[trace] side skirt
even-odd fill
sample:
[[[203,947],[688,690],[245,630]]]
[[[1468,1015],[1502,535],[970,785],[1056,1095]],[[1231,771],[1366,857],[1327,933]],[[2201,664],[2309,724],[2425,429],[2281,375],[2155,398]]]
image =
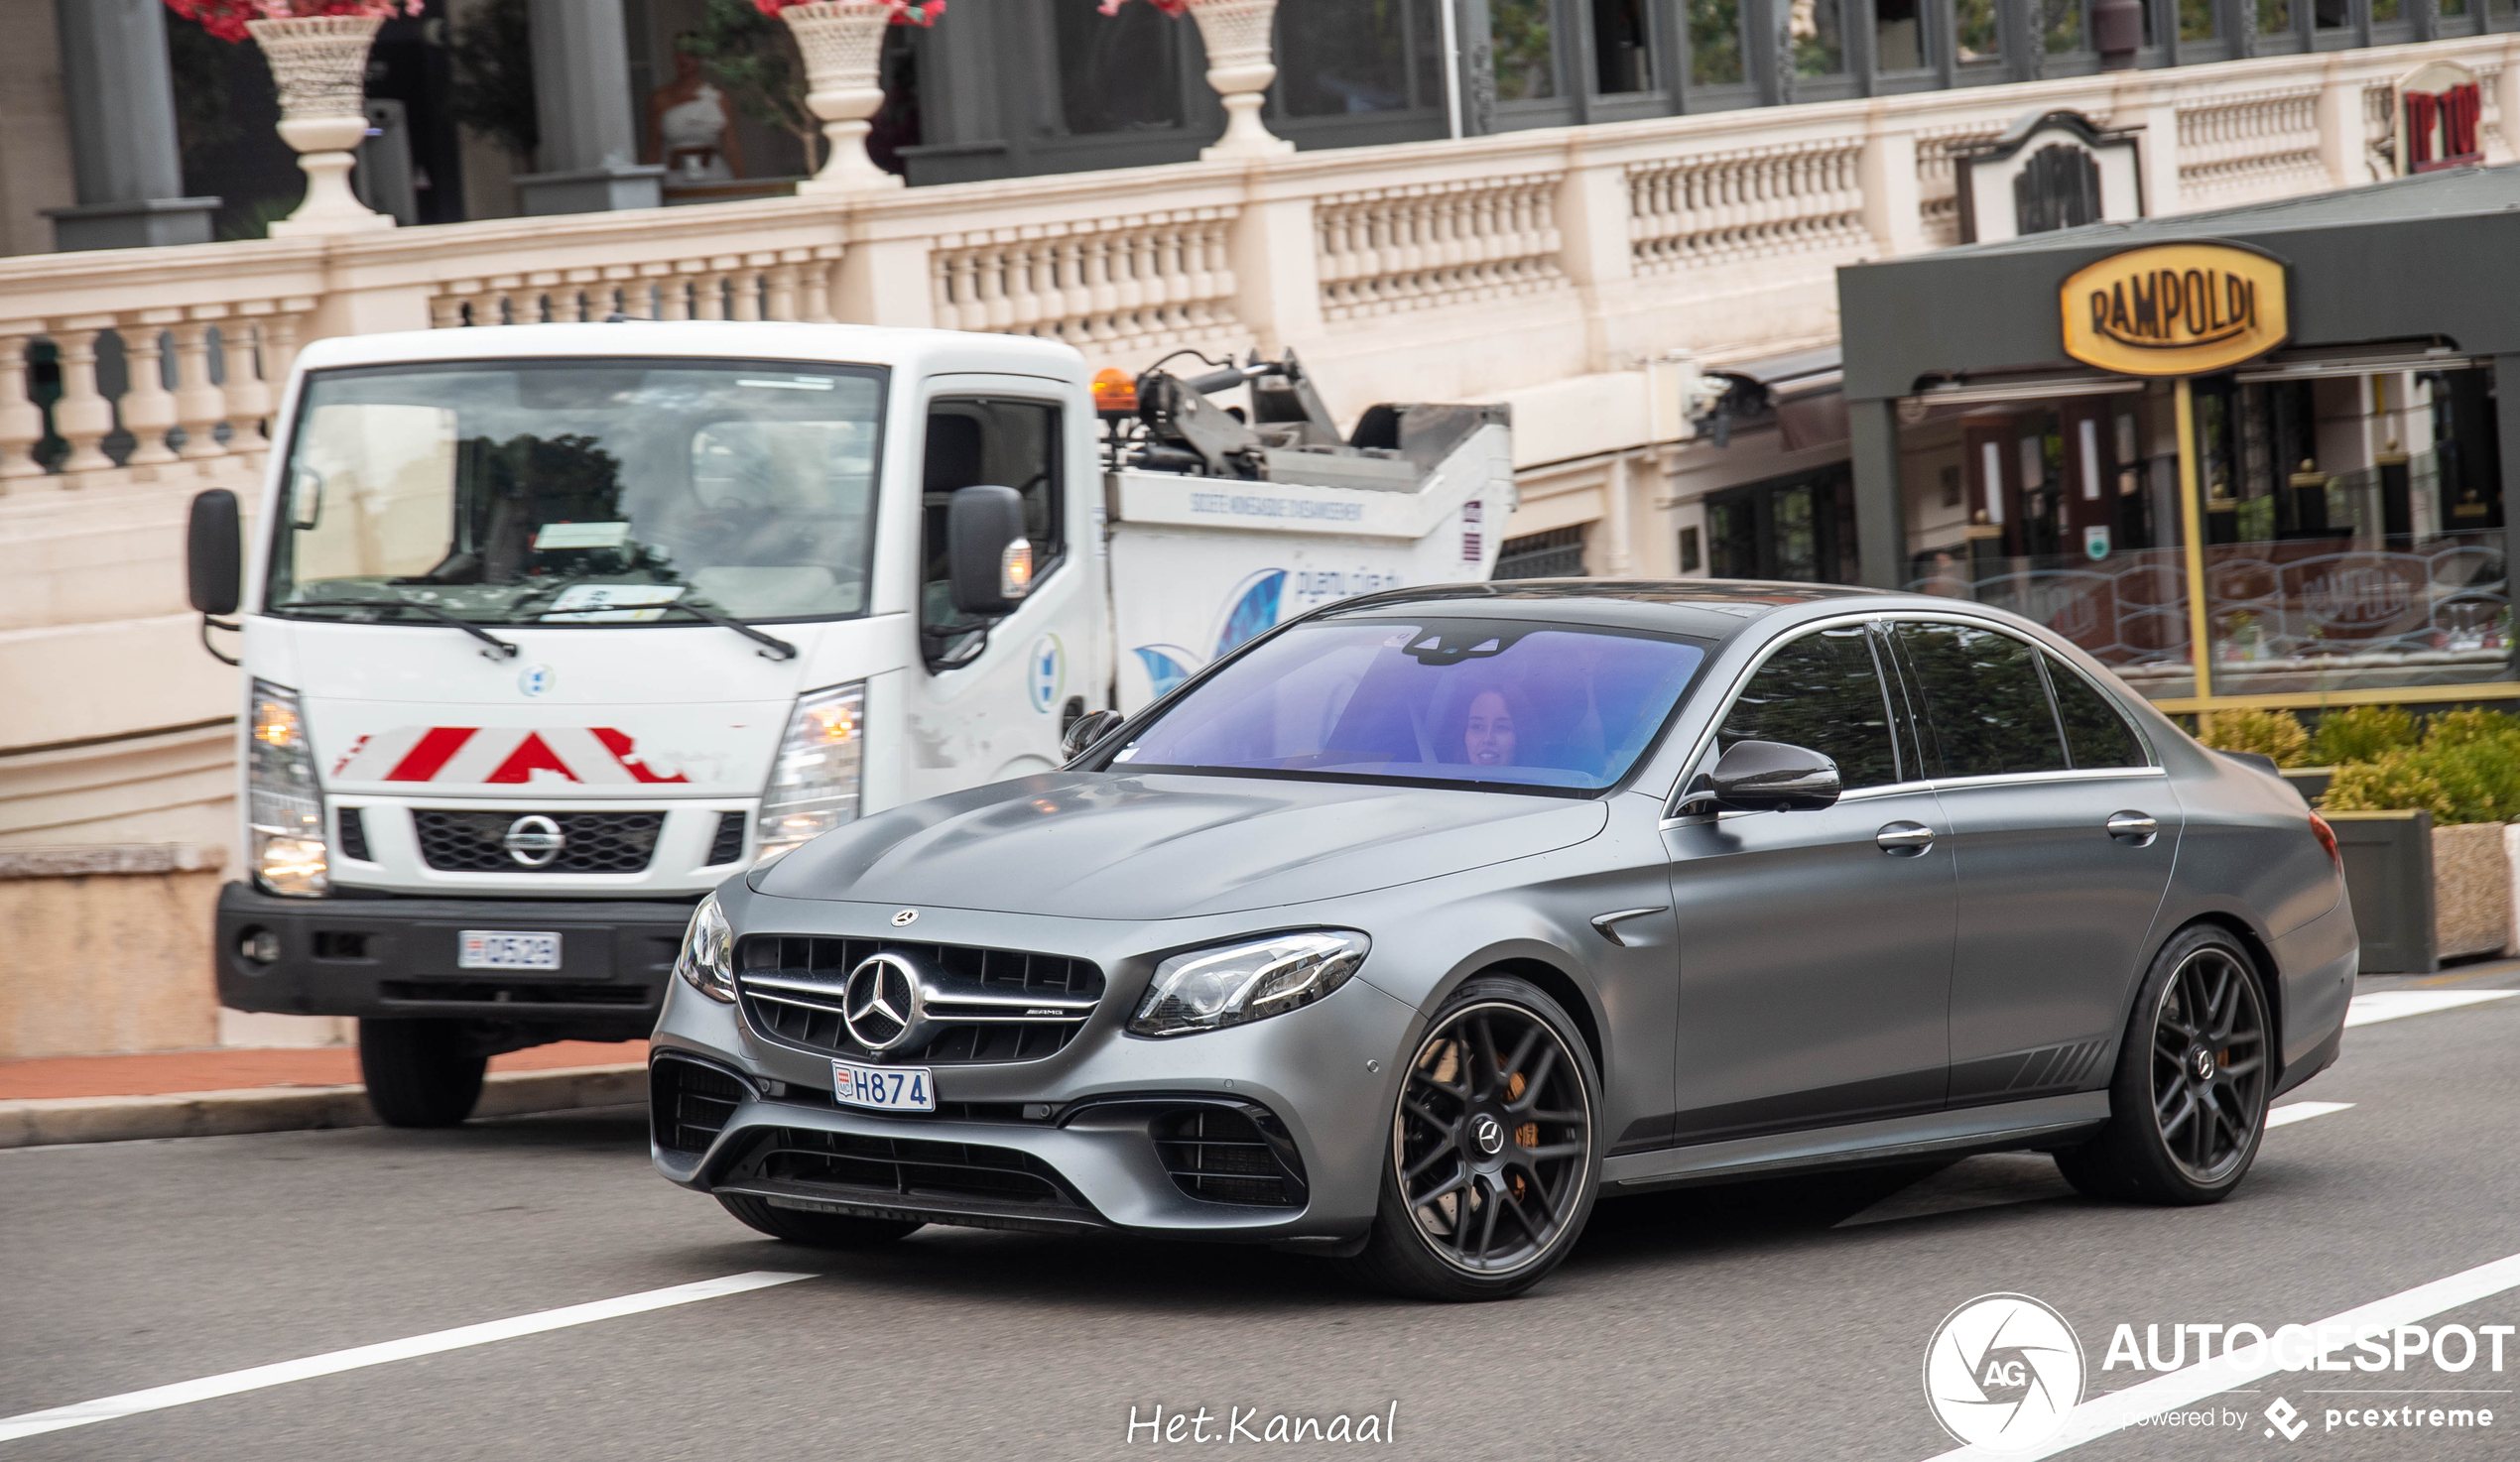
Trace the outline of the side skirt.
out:
[[[2110,1114],[2108,1092],[2093,1091],[1687,1147],[1609,1157],[1602,1166],[1603,1188],[1631,1191],[1768,1176],[1809,1168],[1880,1164],[1945,1154],[2067,1145],[2105,1124]]]

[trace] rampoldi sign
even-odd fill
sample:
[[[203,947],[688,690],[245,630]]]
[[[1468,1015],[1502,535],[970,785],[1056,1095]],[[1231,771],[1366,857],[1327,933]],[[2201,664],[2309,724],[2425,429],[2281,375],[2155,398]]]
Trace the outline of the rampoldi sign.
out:
[[[2116,373],[2152,377],[2196,375],[2219,370],[2262,355],[2283,342],[2289,332],[2285,264],[2255,250],[2221,244],[2173,244],[2134,249],[2093,263],[2068,277],[2061,290],[2065,351],[2070,357]]]

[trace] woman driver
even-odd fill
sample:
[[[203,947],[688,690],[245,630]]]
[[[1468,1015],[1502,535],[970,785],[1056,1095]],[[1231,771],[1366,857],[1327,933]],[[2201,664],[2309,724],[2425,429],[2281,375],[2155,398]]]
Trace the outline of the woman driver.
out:
[[[1479,691],[1470,702],[1465,721],[1464,749],[1468,763],[1474,766],[1506,766],[1514,764],[1516,741],[1515,721],[1506,696],[1501,690],[1492,688]]]

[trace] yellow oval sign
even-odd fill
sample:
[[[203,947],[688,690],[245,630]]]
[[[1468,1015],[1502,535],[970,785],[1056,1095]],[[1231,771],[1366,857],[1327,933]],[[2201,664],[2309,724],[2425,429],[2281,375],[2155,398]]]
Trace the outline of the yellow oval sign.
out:
[[[2289,333],[2285,265],[2265,255],[2227,244],[2172,244],[2135,249],[2088,265],[2068,278],[2061,291],[2065,351],[2069,357],[2117,373],[2153,377],[2195,375],[2223,369],[2263,354],[2282,343]]]

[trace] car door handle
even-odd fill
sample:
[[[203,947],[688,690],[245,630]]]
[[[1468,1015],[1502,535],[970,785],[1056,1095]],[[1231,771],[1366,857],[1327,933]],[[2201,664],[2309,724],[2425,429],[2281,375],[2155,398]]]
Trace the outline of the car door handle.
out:
[[[1876,834],[1875,843],[1884,851],[1894,856],[1912,856],[1921,854],[1930,849],[1937,836],[1933,830],[1921,824],[1909,821],[1895,821],[1881,827]]]
[[[2125,810],[2112,814],[2106,821],[2106,830],[2111,837],[2141,845],[2149,843],[2159,832],[2157,820],[2150,814],[2134,810]]]

